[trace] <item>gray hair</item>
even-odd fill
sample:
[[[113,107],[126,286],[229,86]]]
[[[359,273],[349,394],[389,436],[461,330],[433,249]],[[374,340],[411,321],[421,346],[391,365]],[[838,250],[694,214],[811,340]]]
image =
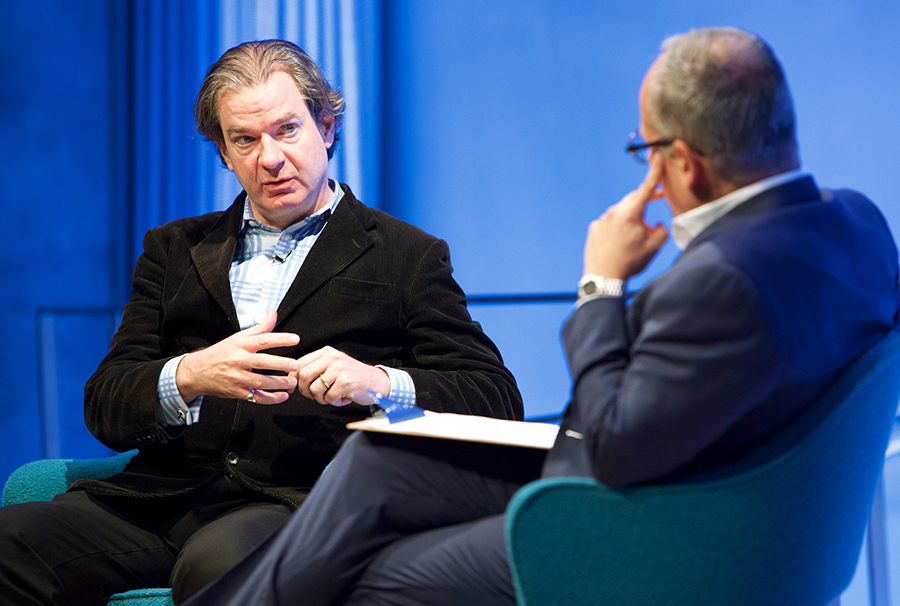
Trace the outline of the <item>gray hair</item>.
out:
[[[735,28],[706,28],[671,37],[663,42],[656,67],[648,78],[647,86],[649,118],[661,139],[680,138],[708,158],[720,176],[741,185],[751,183],[766,175],[796,167],[799,163],[793,103],[781,65],[768,45],[755,35]]]
[[[338,141],[345,105],[344,99],[340,91],[330,86],[321,70],[304,51],[293,43],[281,40],[263,40],[243,43],[227,51],[209,69],[194,104],[194,114],[198,130],[207,140],[216,143],[221,149],[225,145],[218,112],[219,95],[225,91],[236,92],[249,87],[257,87],[263,84],[277,71],[285,72],[294,80],[312,115],[318,123],[326,116],[334,117],[334,143],[328,150],[328,159],[332,157]],[[220,148],[219,153],[224,163]]]

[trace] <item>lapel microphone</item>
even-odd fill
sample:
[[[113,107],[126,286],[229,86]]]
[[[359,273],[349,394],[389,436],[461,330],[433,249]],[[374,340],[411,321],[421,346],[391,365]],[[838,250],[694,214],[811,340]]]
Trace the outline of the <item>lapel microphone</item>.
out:
[[[283,264],[291,254],[292,253],[292,249],[288,250],[284,257],[280,257],[277,255],[273,254],[273,262],[276,262],[280,264]]]

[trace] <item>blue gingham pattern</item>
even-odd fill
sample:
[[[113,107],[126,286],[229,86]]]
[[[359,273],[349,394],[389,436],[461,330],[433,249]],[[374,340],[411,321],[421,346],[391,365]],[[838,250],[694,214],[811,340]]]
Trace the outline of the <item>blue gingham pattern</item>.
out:
[[[413,406],[416,404],[415,389],[412,379],[409,374],[405,371],[388,367],[381,365],[376,366],[386,371],[389,376],[391,385],[390,395],[391,399],[401,404]]]
[[[249,199],[244,202],[244,225],[240,233],[229,274],[234,302],[241,330],[255,325],[264,319],[269,310],[276,309],[295,278],[309,252],[343,195],[343,189],[334,183],[334,194],[327,205],[312,215],[282,231],[265,226],[253,217]],[[199,421],[202,396],[189,403],[184,402],[177,388],[174,376],[182,355],[168,361],[163,367],[158,384],[159,405],[157,409],[157,419],[163,426],[188,425]],[[404,371],[379,365],[388,374],[391,384],[391,399],[406,404],[415,405],[415,387],[409,374]]]
[[[232,292],[241,330],[248,328],[260,323],[269,311],[276,308],[294,280],[300,268],[343,194],[343,190],[337,185],[329,204],[310,216],[282,231],[265,226],[253,217],[249,202],[245,202],[244,217],[244,226],[239,236],[229,275],[232,288]]]

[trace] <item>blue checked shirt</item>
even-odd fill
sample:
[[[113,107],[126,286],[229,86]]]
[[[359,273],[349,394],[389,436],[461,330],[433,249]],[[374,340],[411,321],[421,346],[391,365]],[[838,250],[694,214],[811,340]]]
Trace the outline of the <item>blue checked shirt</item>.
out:
[[[240,233],[229,274],[233,298],[241,330],[259,324],[270,310],[276,309],[295,278],[309,252],[343,195],[342,187],[332,182],[334,194],[327,205],[314,214],[282,231],[265,226],[253,217],[248,198],[244,208],[244,225]],[[189,403],[184,402],[176,386],[175,372],[183,355],[168,361],[163,368],[158,383],[159,404],[156,417],[162,426],[189,425],[199,421],[202,396]],[[390,399],[404,404],[415,405],[415,388],[408,372],[383,366],[378,366],[387,372],[391,383]]]

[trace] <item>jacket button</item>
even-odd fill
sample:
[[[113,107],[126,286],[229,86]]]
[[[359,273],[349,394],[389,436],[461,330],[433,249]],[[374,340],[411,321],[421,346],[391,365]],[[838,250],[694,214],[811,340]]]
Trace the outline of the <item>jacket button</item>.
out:
[[[226,456],[226,460],[228,464],[232,465],[236,465],[239,462],[240,458],[237,453],[231,452],[229,452]]]

